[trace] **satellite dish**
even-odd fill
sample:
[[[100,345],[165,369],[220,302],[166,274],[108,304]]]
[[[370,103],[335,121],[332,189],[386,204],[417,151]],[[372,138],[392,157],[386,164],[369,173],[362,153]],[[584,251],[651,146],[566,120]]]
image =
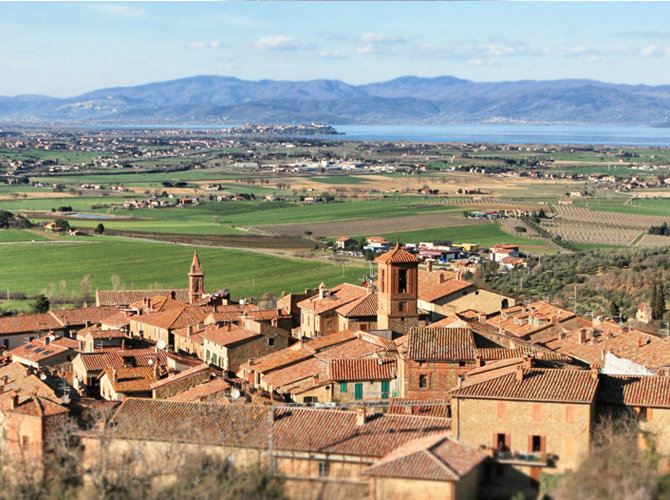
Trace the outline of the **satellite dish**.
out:
[[[50,335],[49,337],[50,341],[52,341],[56,340],[56,336],[54,335]]]
[[[245,304],[245,300],[244,299],[240,299],[239,301],[239,305],[243,305]]]
[[[48,379],[47,378],[46,374],[41,374],[40,376],[40,380],[44,381],[44,380]]]
[[[163,340],[159,340],[156,345],[157,348],[161,350],[163,350],[165,349],[167,345],[165,341]]]
[[[231,397],[233,400],[237,400],[241,395],[241,392],[237,389],[233,389],[231,392]]]
[[[149,359],[148,361],[148,365],[151,366],[155,363],[154,362],[153,359]]]

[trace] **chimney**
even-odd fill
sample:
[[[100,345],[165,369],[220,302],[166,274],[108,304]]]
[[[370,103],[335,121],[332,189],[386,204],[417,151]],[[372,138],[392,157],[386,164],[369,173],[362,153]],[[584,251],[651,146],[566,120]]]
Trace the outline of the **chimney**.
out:
[[[357,426],[361,426],[365,424],[367,417],[366,407],[359,407],[355,409],[356,415],[356,424]]]
[[[49,345],[50,341],[50,336],[47,335],[44,339],[44,346]]]
[[[665,369],[659,369],[656,371],[656,375],[660,377],[665,377],[666,375],[667,374]]]
[[[173,300],[175,300],[176,296],[176,292],[173,290],[171,290],[169,294],[169,298]]]
[[[191,336],[192,334],[192,327],[191,325],[187,325],[187,336]]]
[[[11,398],[10,403],[10,409],[12,409],[12,410],[18,407],[19,405],[19,396],[18,394],[14,394]]]
[[[118,382],[118,376],[117,371],[118,370],[114,369],[112,371],[112,380],[114,383]]]
[[[585,344],[587,339],[587,334],[586,330],[582,328],[582,329],[579,330],[578,337],[578,344],[581,345]]]
[[[85,326],[87,329],[90,325],[89,321],[87,319],[85,322]]]
[[[124,351],[126,350],[126,339],[121,339],[121,350]]]
[[[463,377],[459,375],[457,378],[457,388],[461,389],[463,381]]]
[[[599,375],[600,369],[598,365],[596,364],[592,364],[591,366],[591,370],[590,370],[592,378],[595,380],[597,380]]]
[[[431,259],[427,259],[426,262],[426,269],[429,273],[433,271],[433,260]]]
[[[566,335],[564,331],[560,331],[558,334],[558,340],[564,340]]]
[[[439,283],[444,283],[446,281],[446,277],[444,273],[440,273],[439,276]]]
[[[478,316],[478,321],[485,324],[487,317],[486,313],[480,312]]]
[[[321,283],[319,286],[319,298],[322,299],[326,296],[327,296],[327,291],[328,291],[326,286],[325,283]]]
[[[154,378],[158,379],[159,377],[159,367],[158,362],[155,362],[154,367]]]
[[[518,365],[515,372],[515,377],[517,381],[518,382],[522,382],[524,377],[523,371],[523,367],[520,365]]]
[[[232,323],[229,323],[227,326],[227,330],[228,332],[232,331]]]
[[[532,356],[525,356],[523,360],[523,364],[522,365],[523,367],[528,369],[532,368]]]
[[[475,358],[475,365],[476,367],[480,367],[483,366],[483,361],[482,356],[480,352],[477,352]],[[460,379],[459,380],[460,382]]]

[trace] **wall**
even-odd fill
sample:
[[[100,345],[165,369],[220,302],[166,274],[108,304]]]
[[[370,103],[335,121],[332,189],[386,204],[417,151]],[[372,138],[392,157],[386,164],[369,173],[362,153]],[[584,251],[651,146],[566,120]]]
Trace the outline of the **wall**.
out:
[[[209,369],[205,369],[181,378],[156,388],[152,392],[152,397],[155,399],[166,399],[172,396],[183,392],[188,389],[196,386],[210,379]]]
[[[516,302],[514,298],[484,289],[479,288],[473,284],[473,286],[441,298],[431,303],[420,300],[419,305],[420,308],[433,311],[433,320],[445,317],[455,312],[459,312],[470,309],[489,314],[499,311],[501,308],[503,300],[507,300],[507,307],[513,306]],[[432,303],[432,307],[428,305]]]
[[[333,400],[338,401],[356,401],[355,396],[355,387],[358,383],[362,384],[363,390],[363,400],[368,399],[378,400],[382,398],[382,380],[371,381],[367,380],[365,381],[347,381],[347,392],[341,392],[341,381],[334,382],[333,391]],[[399,395],[397,379],[391,379],[389,382],[389,397],[398,397]]]
[[[203,345],[205,362],[213,364],[225,370],[235,373],[239,370],[240,366],[253,358],[257,358],[277,351],[288,347],[288,338],[284,336],[263,335],[246,341],[224,347],[205,339]],[[272,346],[269,345],[269,338],[273,338],[274,342]],[[216,362],[213,361],[213,355],[217,356]]]
[[[372,497],[376,500],[402,500],[411,499],[434,500],[456,500],[454,482],[410,479],[403,478],[377,477],[372,480],[374,484],[370,486],[374,493]],[[460,498],[469,499],[476,498],[476,496],[464,496]]]
[[[459,374],[465,374],[476,367],[475,362],[463,362],[462,366],[457,362],[420,362],[409,359],[405,359],[401,365],[404,369],[403,386],[401,390],[403,393],[402,397],[414,399],[425,399],[442,398],[445,396],[445,392],[456,387]],[[419,383],[420,375],[426,375],[427,379],[427,388],[420,388]]]
[[[456,439],[475,446],[494,447],[494,434],[510,434],[510,449],[522,453],[529,452],[529,438],[534,435],[544,436],[546,453],[556,455],[555,469],[547,468],[546,472],[562,472],[566,469],[575,469],[581,458],[588,453],[594,412],[593,405],[585,404],[558,403],[455,398],[452,402],[452,422]]]

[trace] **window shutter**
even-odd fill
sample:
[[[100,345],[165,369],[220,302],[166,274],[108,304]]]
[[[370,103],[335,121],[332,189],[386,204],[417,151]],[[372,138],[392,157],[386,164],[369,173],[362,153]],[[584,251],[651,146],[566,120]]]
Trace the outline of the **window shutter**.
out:
[[[511,435],[509,434],[505,434],[505,445],[508,450],[511,450]]]
[[[546,438],[545,436],[541,436],[540,441],[540,452],[544,454],[545,452],[546,454]]]
[[[528,451],[531,452],[533,451],[533,437],[534,436],[530,435],[528,437]]]

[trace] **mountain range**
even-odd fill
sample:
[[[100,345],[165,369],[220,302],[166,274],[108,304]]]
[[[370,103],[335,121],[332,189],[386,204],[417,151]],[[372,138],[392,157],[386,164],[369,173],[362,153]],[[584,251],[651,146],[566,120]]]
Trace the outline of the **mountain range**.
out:
[[[38,95],[0,96],[0,123],[29,124],[142,124],[146,125],[255,123],[296,124],[314,122],[332,124],[373,124],[396,123],[410,124],[489,123],[659,125],[670,123],[670,85],[656,86],[613,84],[590,80],[573,80],[478,82],[447,76],[431,78],[409,76],[378,83],[351,85],[338,80],[284,81],[267,80],[249,81],[223,76],[198,76],[130,87],[105,88],[69,98],[57,98]]]

